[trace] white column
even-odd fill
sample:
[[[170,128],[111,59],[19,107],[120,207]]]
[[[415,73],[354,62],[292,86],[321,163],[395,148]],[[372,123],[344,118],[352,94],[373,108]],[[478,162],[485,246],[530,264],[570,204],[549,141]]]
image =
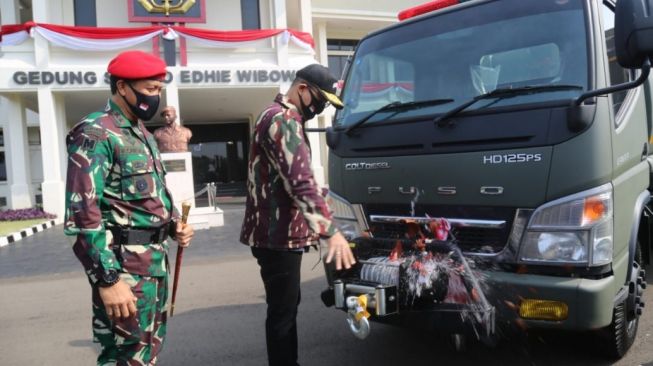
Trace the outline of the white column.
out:
[[[6,117],[4,127],[5,152],[9,189],[8,206],[13,209],[30,208],[34,205],[33,196],[31,190],[31,176],[29,168],[29,149],[27,137],[27,127],[25,117],[25,110],[20,96],[16,94],[6,97],[5,109]]]
[[[324,174],[324,178],[325,184],[327,183],[329,178],[328,171],[328,166],[329,148],[326,142],[326,133],[319,133],[319,142],[321,158],[322,169]],[[322,115],[319,119],[318,123],[320,128],[325,128],[331,125],[332,117],[333,115],[330,110],[330,109]]]
[[[315,24],[315,28],[314,39],[316,43],[316,56],[319,63],[326,66],[328,65],[327,42],[327,29],[326,22],[320,22]],[[328,165],[328,149],[326,142],[325,134],[321,133],[317,137],[320,154],[320,168],[323,175],[324,183],[328,182],[328,173],[327,169]],[[324,128],[331,125],[331,122],[333,114],[333,108],[330,106],[316,122],[319,128]],[[341,75],[333,75],[337,78]]]
[[[309,33],[313,33],[312,17],[312,13],[311,0],[298,0],[299,5],[300,21],[300,31]]]
[[[50,23],[52,15],[51,12],[51,8],[52,0],[32,0],[32,5],[33,21],[37,23]]]
[[[16,24],[20,23],[20,11],[19,7],[18,0],[2,0],[0,3],[0,10],[1,20],[2,24]]]
[[[326,22],[320,22],[316,24],[314,36],[314,40],[316,44],[317,50],[316,54],[318,62],[326,66],[328,65],[327,42],[327,31]],[[340,77],[340,75],[335,75],[336,77]]]
[[[49,42],[47,41],[37,33],[34,38],[34,47],[35,63],[38,68],[47,68],[49,63],[50,51]],[[37,23],[52,23],[50,20],[50,6],[52,2],[51,0],[32,0],[33,21]]]
[[[321,185],[325,185],[325,178],[324,167],[322,164],[322,155],[321,150],[320,132],[310,132],[306,134],[308,136],[311,148],[311,165],[317,182]],[[316,117],[306,123],[306,128],[318,128],[318,119],[322,117]]]
[[[38,92],[39,120],[39,125],[42,138],[41,147],[43,166],[43,177],[42,190],[44,211],[57,215],[58,219],[63,219],[65,207],[65,165],[67,157],[65,150],[65,143],[64,139],[66,127],[65,119],[63,117],[65,114],[62,97],[56,97],[50,90],[41,88]]]
[[[286,0],[271,0],[272,20],[272,24],[273,28],[279,29],[283,29],[287,28],[286,4]],[[288,44],[282,42],[281,37],[276,37],[275,43],[277,58],[277,62],[280,67],[284,67],[288,65]]]
[[[61,16],[61,20],[58,24],[66,25],[75,26],[75,19],[74,0],[70,0],[68,1],[61,1],[60,6]],[[90,1],[96,1],[92,0]]]
[[[72,121],[72,125],[69,126],[66,112],[64,95],[60,93],[52,93],[56,114],[55,118],[56,124],[56,138],[59,142],[58,147],[59,164],[60,174],[63,180],[61,180],[65,187],[67,167],[67,147],[65,141],[68,132],[73,125],[79,122],[79,118]]]

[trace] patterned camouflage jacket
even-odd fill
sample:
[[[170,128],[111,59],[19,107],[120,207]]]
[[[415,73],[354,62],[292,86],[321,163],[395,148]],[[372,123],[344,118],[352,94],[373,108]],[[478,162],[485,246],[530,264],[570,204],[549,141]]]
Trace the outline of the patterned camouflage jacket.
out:
[[[110,100],[105,111],[90,114],[73,127],[67,136],[68,162],[66,191],[65,234],[77,236],[73,249],[92,282],[96,282],[99,271],[112,268],[120,271],[147,276],[164,276],[167,272],[167,244],[135,245],[113,246],[112,233],[107,228],[111,226],[123,226],[143,229],[159,227],[170,220],[173,213],[170,194],[165,187],[164,180],[165,172],[154,137],[148,132],[140,121],[135,126],[123,115],[118,106]]]
[[[249,154],[246,210],[240,238],[241,242],[250,246],[279,249],[302,248],[310,244],[320,236],[331,237],[336,231],[328,207],[315,180],[311,167],[311,153],[303,128],[302,118],[297,109],[279,93],[274,103],[264,110],[256,123]]]

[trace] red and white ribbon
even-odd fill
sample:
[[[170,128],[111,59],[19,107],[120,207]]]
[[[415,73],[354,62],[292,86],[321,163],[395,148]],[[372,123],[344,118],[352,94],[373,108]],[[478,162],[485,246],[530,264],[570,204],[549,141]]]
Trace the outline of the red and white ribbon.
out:
[[[62,47],[75,50],[88,51],[103,51],[123,49],[132,47],[149,40],[164,33],[164,29],[147,29],[147,32],[141,31],[109,34],[105,33],[93,33],[85,32],[78,35],[64,31],[58,27],[35,26],[34,28],[37,33],[53,44]]]
[[[234,48],[263,46],[265,41],[272,37],[280,37],[282,44],[287,44],[291,40],[297,46],[306,50],[313,51],[314,43],[310,34],[290,29],[270,29],[254,30],[232,31],[220,31],[174,26],[173,29],[181,36],[189,40],[209,47],[222,48]]]
[[[11,46],[18,45],[26,41],[30,36],[29,31],[29,27],[25,25],[2,25],[0,33],[1,36],[0,41],[0,46]]]
[[[265,40],[274,37],[281,37],[281,42],[286,45],[290,41],[295,45],[306,50],[313,51],[314,42],[310,34],[290,29],[271,29],[232,31],[222,31],[174,26],[156,26],[132,28],[88,27],[66,26],[29,22],[22,25],[2,25],[0,46],[8,46],[21,44],[29,38],[30,32],[37,33],[52,44],[57,46],[75,50],[92,51],[103,51],[129,48],[161,35],[168,40],[174,40],[180,37],[184,37],[189,40],[209,47],[228,48],[255,47],[264,45]]]

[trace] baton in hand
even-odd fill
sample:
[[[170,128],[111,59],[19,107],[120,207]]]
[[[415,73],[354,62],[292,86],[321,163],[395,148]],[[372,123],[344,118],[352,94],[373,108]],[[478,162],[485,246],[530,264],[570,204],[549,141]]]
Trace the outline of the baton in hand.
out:
[[[178,284],[179,276],[183,254],[184,247],[178,245],[177,248],[175,266],[173,285],[173,290],[171,304],[170,313],[170,317],[173,317],[175,303]],[[181,223],[186,225],[191,204],[187,202],[182,202],[182,212]]]

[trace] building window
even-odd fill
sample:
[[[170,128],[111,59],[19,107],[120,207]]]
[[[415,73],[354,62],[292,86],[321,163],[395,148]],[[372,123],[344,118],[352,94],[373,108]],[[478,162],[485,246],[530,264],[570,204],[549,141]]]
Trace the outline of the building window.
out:
[[[242,30],[252,29],[260,29],[260,15],[259,0],[241,0]]]
[[[634,80],[635,76],[633,71],[623,68],[618,64],[616,54],[614,34],[614,25],[615,17],[613,5],[604,1],[602,9],[603,21],[603,29],[605,34],[607,55],[609,66],[610,86],[616,85]],[[629,93],[636,89],[629,89],[609,94],[612,100],[613,110],[613,115],[616,123],[620,122],[618,117],[624,103]]]
[[[19,6],[19,10],[20,24],[23,24],[29,21],[33,21],[33,14],[31,1],[19,1],[18,4]]]
[[[7,180],[7,173],[6,166],[5,153],[4,136],[3,129],[0,129],[0,182],[8,181]]]
[[[333,75],[340,79],[344,78],[343,74],[347,65],[348,58],[353,54],[358,43],[358,40],[332,39],[328,39],[327,42],[328,67]]]
[[[75,26],[88,26],[95,27],[97,26],[96,5],[96,0],[74,0]]]

